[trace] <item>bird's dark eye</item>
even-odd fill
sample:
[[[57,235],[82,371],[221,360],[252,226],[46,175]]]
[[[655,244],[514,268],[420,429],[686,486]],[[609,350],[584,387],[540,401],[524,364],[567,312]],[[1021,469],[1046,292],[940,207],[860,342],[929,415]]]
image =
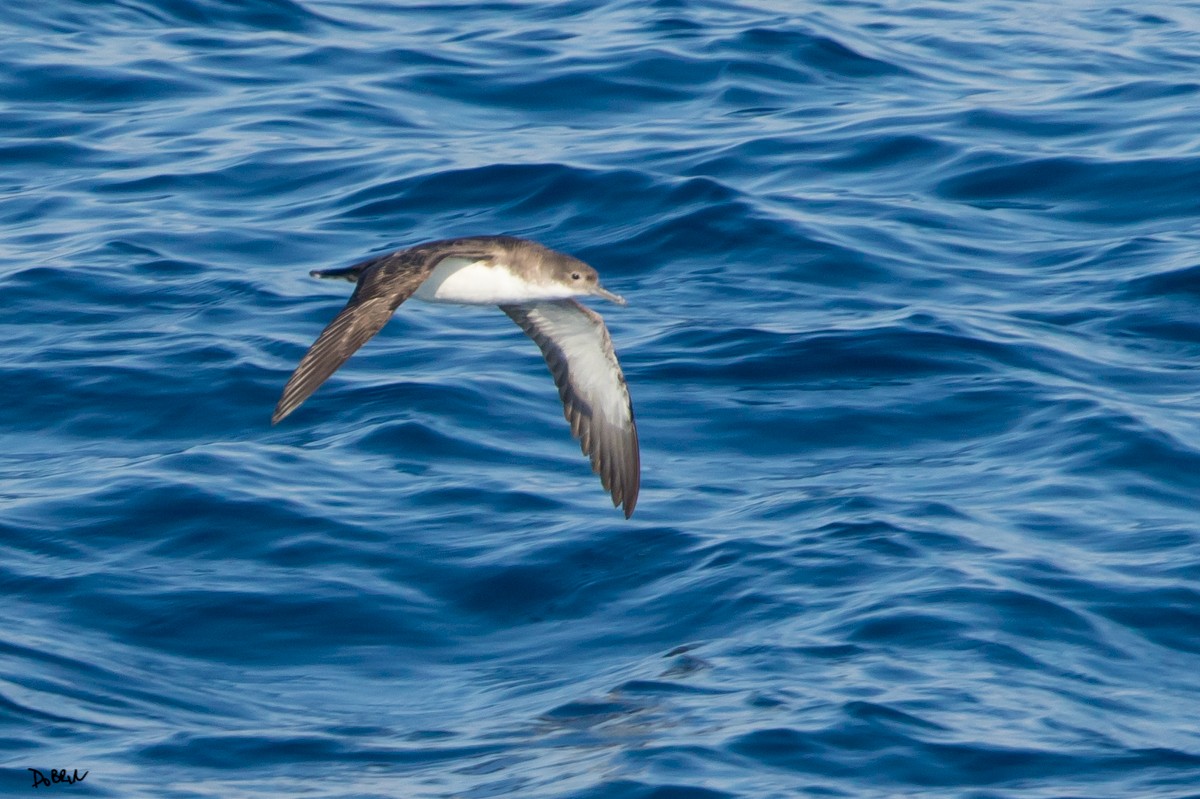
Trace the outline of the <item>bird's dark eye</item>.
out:
[[[571,276],[573,280],[577,280],[581,279],[581,274],[577,272],[573,272]]]

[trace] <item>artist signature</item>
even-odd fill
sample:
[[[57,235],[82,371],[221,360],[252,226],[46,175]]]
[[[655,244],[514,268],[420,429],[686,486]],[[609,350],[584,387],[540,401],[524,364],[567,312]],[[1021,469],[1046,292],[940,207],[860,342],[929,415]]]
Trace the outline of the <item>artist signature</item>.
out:
[[[48,777],[40,771],[36,769],[30,768],[26,770],[33,772],[33,788],[49,787],[54,784],[65,783],[69,785],[82,781],[86,778],[89,772],[85,770],[81,776],[76,768],[69,774],[66,769],[50,769],[50,776]]]

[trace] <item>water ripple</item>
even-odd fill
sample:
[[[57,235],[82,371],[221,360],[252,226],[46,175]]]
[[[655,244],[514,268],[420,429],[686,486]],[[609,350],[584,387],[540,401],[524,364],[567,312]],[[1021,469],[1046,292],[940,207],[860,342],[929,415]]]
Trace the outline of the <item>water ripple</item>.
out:
[[[29,790],[28,768],[90,770],[75,790],[110,796],[717,797],[1194,796],[1200,744],[1191,711],[1200,695],[1196,500],[1200,485],[1200,271],[1197,266],[1196,13],[1187,7],[741,2],[381,3],[370,0],[126,0],[0,7],[1,158],[0,335],[0,576],[7,607],[0,631],[0,794]],[[590,261],[631,304],[603,307],[638,413],[645,483],[633,521],[614,513],[565,425],[555,389],[536,348],[497,310],[409,305],[291,418],[272,428],[269,413],[296,361],[351,290],[307,274],[428,238],[492,232],[531,236]]]

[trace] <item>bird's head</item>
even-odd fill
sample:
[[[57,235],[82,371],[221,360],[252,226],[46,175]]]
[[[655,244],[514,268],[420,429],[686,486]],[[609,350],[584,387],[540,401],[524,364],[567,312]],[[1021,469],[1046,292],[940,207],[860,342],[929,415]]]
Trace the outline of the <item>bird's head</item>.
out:
[[[626,301],[623,297],[607,290],[600,283],[598,274],[595,269],[577,258],[560,253],[555,253],[556,257],[553,272],[556,281],[568,287],[573,295],[592,295],[601,297],[620,305],[625,305]]]

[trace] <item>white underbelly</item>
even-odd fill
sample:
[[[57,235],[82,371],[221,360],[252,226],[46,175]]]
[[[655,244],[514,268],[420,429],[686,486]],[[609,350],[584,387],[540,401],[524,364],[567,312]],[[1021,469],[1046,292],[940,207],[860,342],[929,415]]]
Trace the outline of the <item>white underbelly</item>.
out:
[[[550,285],[531,283],[515,275],[503,265],[491,266],[483,262],[465,258],[447,258],[442,260],[414,294],[415,298],[428,302],[441,303],[494,305],[519,303],[539,299],[565,298],[571,294],[561,288]]]

